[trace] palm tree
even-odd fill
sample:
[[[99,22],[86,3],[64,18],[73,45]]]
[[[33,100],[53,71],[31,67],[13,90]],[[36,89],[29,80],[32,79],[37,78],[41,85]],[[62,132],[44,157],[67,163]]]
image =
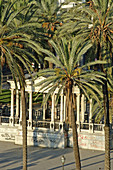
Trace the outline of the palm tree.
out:
[[[108,57],[109,57],[108,61],[110,66],[111,64],[112,66],[112,59],[113,61],[112,52],[112,35],[113,31],[112,30],[113,26],[112,17],[113,4],[112,2],[103,0],[104,1],[98,1],[98,2],[94,0],[95,1],[91,1],[89,8],[90,10],[93,14],[90,15],[92,22],[91,28],[89,30],[89,36],[96,45],[97,49],[97,57],[104,60]],[[104,102],[105,128],[105,170],[111,169],[110,168],[110,136],[109,117],[109,109],[108,90],[107,83],[106,81],[104,87],[103,85]],[[105,73],[105,69],[101,67],[101,71]],[[105,53],[110,52],[111,55],[104,55],[104,53],[107,54]],[[107,76],[107,71],[106,74]],[[106,104],[107,102],[107,106]]]
[[[85,3],[80,6],[75,7],[77,12],[74,18],[70,17],[71,21],[68,25],[70,24],[72,25],[67,27],[69,31],[69,27],[71,28],[70,31],[74,33],[77,39],[81,37],[84,38],[84,42],[90,39],[95,47],[95,51],[97,56],[97,59],[103,60],[107,60],[109,66],[112,66],[113,60],[112,54],[113,42],[112,35],[113,37],[113,23],[112,19],[113,15],[112,10],[113,12],[113,2],[109,0],[92,0]],[[109,139],[110,135],[109,120],[109,109],[108,90],[107,83],[105,80],[105,85],[103,85],[104,103],[104,108],[105,114],[104,112],[105,120],[105,168],[106,170],[110,169],[110,143]],[[106,77],[109,72],[112,78],[112,72],[111,74],[110,71],[109,67],[106,68],[101,65],[100,67],[101,71],[106,73]]]
[[[33,1],[36,2],[34,6],[35,10],[36,8],[35,17],[37,17],[38,21],[38,23],[40,23],[42,27],[43,31],[45,38],[44,36],[41,40],[43,41],[41,41],[44,48],[51,49],[52,52],[53,50],[51,46],[48,41],[48,40],[58,38],[56,37],[57,31],[57,30],[62,24],[62,19],[61,6],[63,5],[58,5],[58,0],[42,0],[40,1],[38,0]],[[49,63],[49,67],[53,67],[52,63]]]
[[[38,8],[36,12],[38,19],[39,17],[39,22],[41,23],[43,28],[44,28],[44,33],[45,31],[46,36],[51,37],[49,38],[53,37],[57,28],[57,26],[60,26],[61,24],[61,14],[59,15],[60,10],[61,12],[61,6],[63,5],[60,5],[59,7],[58,2],[57,0],[41,0],[41,2],[40,2],[36,0],[35,1],[37,2],[37,6],[35,7],[39,7]]]
[[[40,89],[44,91],[48,89],[49,89],[49,91],[45,98],[43,102],[46,102],[49,96],[54,93],[55,89],[59,87],[58,96],[58,98],[62,90],[64,90],[66,94],[67,106],[67,120],[71,127],[72,125],[73,139],[73,148],[75,159],[76,165],[76,169],[79,170],[81,169],[80,157],[79,153],[78,140],[77,131],[77,127],[75,119],[75,115],[73,109],[74,101],[73,96],[72,89],[74,85],[77,85],[85,95],[89,98],[88,96],[88,92],[90,92],[98,101],[98,95],[102,95],[102,94],[95,86],[96,82],[101,83],[103,82],[98,78],[105,79],[101,73],[98,73],[94,71],[84,71],[83,68],[93,64],[95,64],[95,62],[87,64],[86,66],[82,66],[80,67],[78,63],[79,63],[80,57],[93,45],[91,44],[87,44],[83,47],[79,49],[81,40],[77,41],[75,38],[72,42],[67,42],[66,39],[62,39],[62,41],[56,43],[51,40],[49,42],[54,49],[56,53],[57,57],[51,52],[48,50],[42,49],[41,51],[45,53],[45,54],[49,56],[44,59],[55,64],[56,67],[52,69],[45,69],[38,72],[38,76],[44,76],[48,77],[36,85],[41,86]],[[97,63],[100,63],[100,61],[97,61]]]
[[[22,120],[23,140],[23,169],[26,170],[27,168],[27,131],[26,116],[25,97],[25,83],[24,72],[24,68],[26,68],[29,74],[32,76],[31,73],[31,69],[33,72],[33,68],[31,66],[31,62],[29,59],[31,58],[37,61],[36,59],[31,52],[33,51],[31,49],[38,53],[38,49],[39,47],[36,43],[31,40],[31,35],[27,34],[28,30],[28,28],[26,24],[25,25],[21,25],[19,21],[18,17],[23,11],[27,7],[22,7],[22,8],[18,10],[14,10],[13,6],[15,5],[16,1],[13,3],[12,3],[8,1],[4,3],[4,1],[1,1],[0,12],[0,60],[5,59],[10,69],[14,80],[17,87],[17,82],[21,83],[20,84],[21,89],[22,105]],[[0,71],[1,74],[2,70],[2,68]],[[1,63],[0,65],[1,67]]]

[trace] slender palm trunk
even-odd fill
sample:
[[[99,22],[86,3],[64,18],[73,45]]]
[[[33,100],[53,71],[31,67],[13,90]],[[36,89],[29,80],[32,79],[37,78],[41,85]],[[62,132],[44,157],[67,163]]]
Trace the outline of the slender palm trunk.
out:
[[[22,69],[23,67],[22,66],[24,65],[21,65],[21,70],[22,78],[21,89],[21,93],[22,107],[22,127],[23,141],[23,170],[27,170],[27,127],[26,112],[26,108],[25,93],[25,81],[24,70]]]
[[[110,170],[110,127],[106,125],[105,126],[105,170]]]
[[[75,119],[75,115],[73,109],[73,99],[72,88],[72,84],[70,84],[70,86],[68,90],[69,90],[69,101],[68,99],[69,103],[69,110],[70,114],[67,115],[71,115],[71,121],[73,136],[73,149],[75,160],[76,166],[76,170],[81,170],[80,154],[79,151],[78,140],[77,127]]]
[[[21,88],[21,92],[22,106],[22,124],[23,138],[23,170],[27,170],[27,127],[26,114],[25,99],[25,88],[23,87]]]
[[[105,170],[110,170],[110,131],[109,116],[109,103],[108,92],[107,85],[107,81],[106,82],[105,80],[103,87],[103,94],[104,108],[104,119],[105,129],[104,127],[105,133]],[[101,68],[101,72],[105,72],[104,70],[104,66],[102,65],[99,67]],[[105,54],[106,54],[106,50],[103,50]],[[106,74],[106,80],[107,80],[107,72]],[[100,58],[101,60],[101,57]]]
[[[105,95],[104,99],[105,98],[104,102],[105,101],[104,105],[105,109],[104,107],[105,113],[105,170],[110,170],[110,131],[109,116],[109,105],[108,92],[107,87],[107,83],[106,81],[104,87],[105,91],[104,89]]]

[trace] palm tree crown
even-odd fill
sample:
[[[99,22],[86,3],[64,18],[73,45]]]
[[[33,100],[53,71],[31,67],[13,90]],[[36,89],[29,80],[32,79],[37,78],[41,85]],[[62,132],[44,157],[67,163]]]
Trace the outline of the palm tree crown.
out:
[[[93,71],[89,71],[89,70],[86,71],[82,68],[84,68],[91,65],[99,63],[102,63],[102,61],[93,62],[85,65],[86,66],[80,66],[79,63],[81,55],[82,55],[93,45],[91,44],[85,44],[87,45],[79,49],[80,43],[82,41],[77,41],[75,38],[72,42],[68,42],[64,39],[62,39],[62,40],[59,44],[59,42],[56,43],[51,40],[49,42],[52,46],[54,49],[56,53],[56,56],[48,50],[41,49],[43,50],[40,50],[50,57],[46,57],[45,60],[50,61],[50,62],[55,64],[55,68],[51,69],[48,69],[42,70],[37,74],[40,75],[45,76],[49,75],[45,81],[40,83],[40,85],[43,83],[43,85],[41,88],[46,90],[45,86],[46,87],[48,88],[47,86],[52,83],[50,90],[50,93],[53,93],[58,86],[59,88],[59,93],[64,87],[68,87],[71,81],[72,83],[76,85],[88,96],[87,94],[87,90],[89,90],[94,95],[96,99],[98,99],[97,94],[93,92],[93,90],[97,92],[97,93],[101,95],[101,93],[96,87],[92,85],[95,81],[102,82],[99,78],[102,78],[101,75],[102,77],[101,73],[95,74],[97,72]],[[49,94],[49,92],[47,96],[51,95]]]

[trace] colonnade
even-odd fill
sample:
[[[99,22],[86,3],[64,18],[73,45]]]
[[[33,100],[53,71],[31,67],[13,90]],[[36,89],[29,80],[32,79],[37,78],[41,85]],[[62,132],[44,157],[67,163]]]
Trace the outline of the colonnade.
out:
[[[76,120],[78,125],[79,125],[81,121],[83,123],[85,119],[85,115],[86,107],[85,98],[84,94],[80,95],[80,93],[77,93],[76,96],[76,115],[77,119]],[[60,96],[60,116],[58,121],[59,125],[59,129],[62,129],[63,127],[63,123],[65,122],[66,118],[66,96],[62,93]],[[21,96],[19,90],[16,90],[16,109],[15,118],[19,119],[19,124],[21,127],[22,123],[22,117]],[[55,124],[56,116],[56,108],[55,99],[57,94],[54,93],[51,97],[52,101],[51,102],[51,114],[50,125],[50,129],[54,129]],[[33,96],[33,92],[31,89],[30,91],[26,91],[27,94],[29,94],[29,99],[28,120],[28,127],[31,128],[32,128],[33,117],[32,116],[33,104],[32,100]],[[10,125],[14,125],[14,99],[15,89],[13,88],[11,88],[11,108],[10,121]],[[92,123],[92,99],[90,99],[89,119],[89,123]],[[43,104],[43,120],[41,121],[45,121],[46,119],[46,114],[47,104]],[[46,94],[43,94],[43,98],[44,98]]]
[[[22,125],[22,101],[20,93],[18,89],[16,91],[16,95],[15,93],[15,89],[12,88],[11,91],[11,110],[10,117],[9,121],[10,125],[14,125],[15,120],[17,119],[19,119],[19,124]],[[32,91],[30,91],[26,93],[30,94],[29,95],[29,109],[28,109],[29,111],[28,126],[32,126]],[[16,113],[14,113],[14,96],[16,96]],[[15,116],[15,119],[14,118]]]

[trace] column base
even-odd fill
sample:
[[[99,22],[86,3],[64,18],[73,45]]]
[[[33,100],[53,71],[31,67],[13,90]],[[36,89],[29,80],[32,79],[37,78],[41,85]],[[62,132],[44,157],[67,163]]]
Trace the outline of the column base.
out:
[[[19,117],[17,116],[15,116],[14,121],[15,124],[19,124]]]
[[[64,130],[64,123],[62,122],[63,123],[59,123],[59,130],[63,132]]]
[[[27,122],[27,127],[30,129],[32,129],[32,122],[33,121],[29,120]]]
[[[89,123],[89,132],[92,133],[94,132],[94,127],[93,123]]]
[[[9,117],[9,124],[12,126],[14,126],[14,117]]]
[[[23,120],[19,119],[19,125],[22,126],[22,121]]]
[[[55,122],[50,122],[50,130],[54,131],[55,128],[54,123]]]
[[[79,134],[80,130],[80,122],[76,122],[77,127],[77,131]]]

